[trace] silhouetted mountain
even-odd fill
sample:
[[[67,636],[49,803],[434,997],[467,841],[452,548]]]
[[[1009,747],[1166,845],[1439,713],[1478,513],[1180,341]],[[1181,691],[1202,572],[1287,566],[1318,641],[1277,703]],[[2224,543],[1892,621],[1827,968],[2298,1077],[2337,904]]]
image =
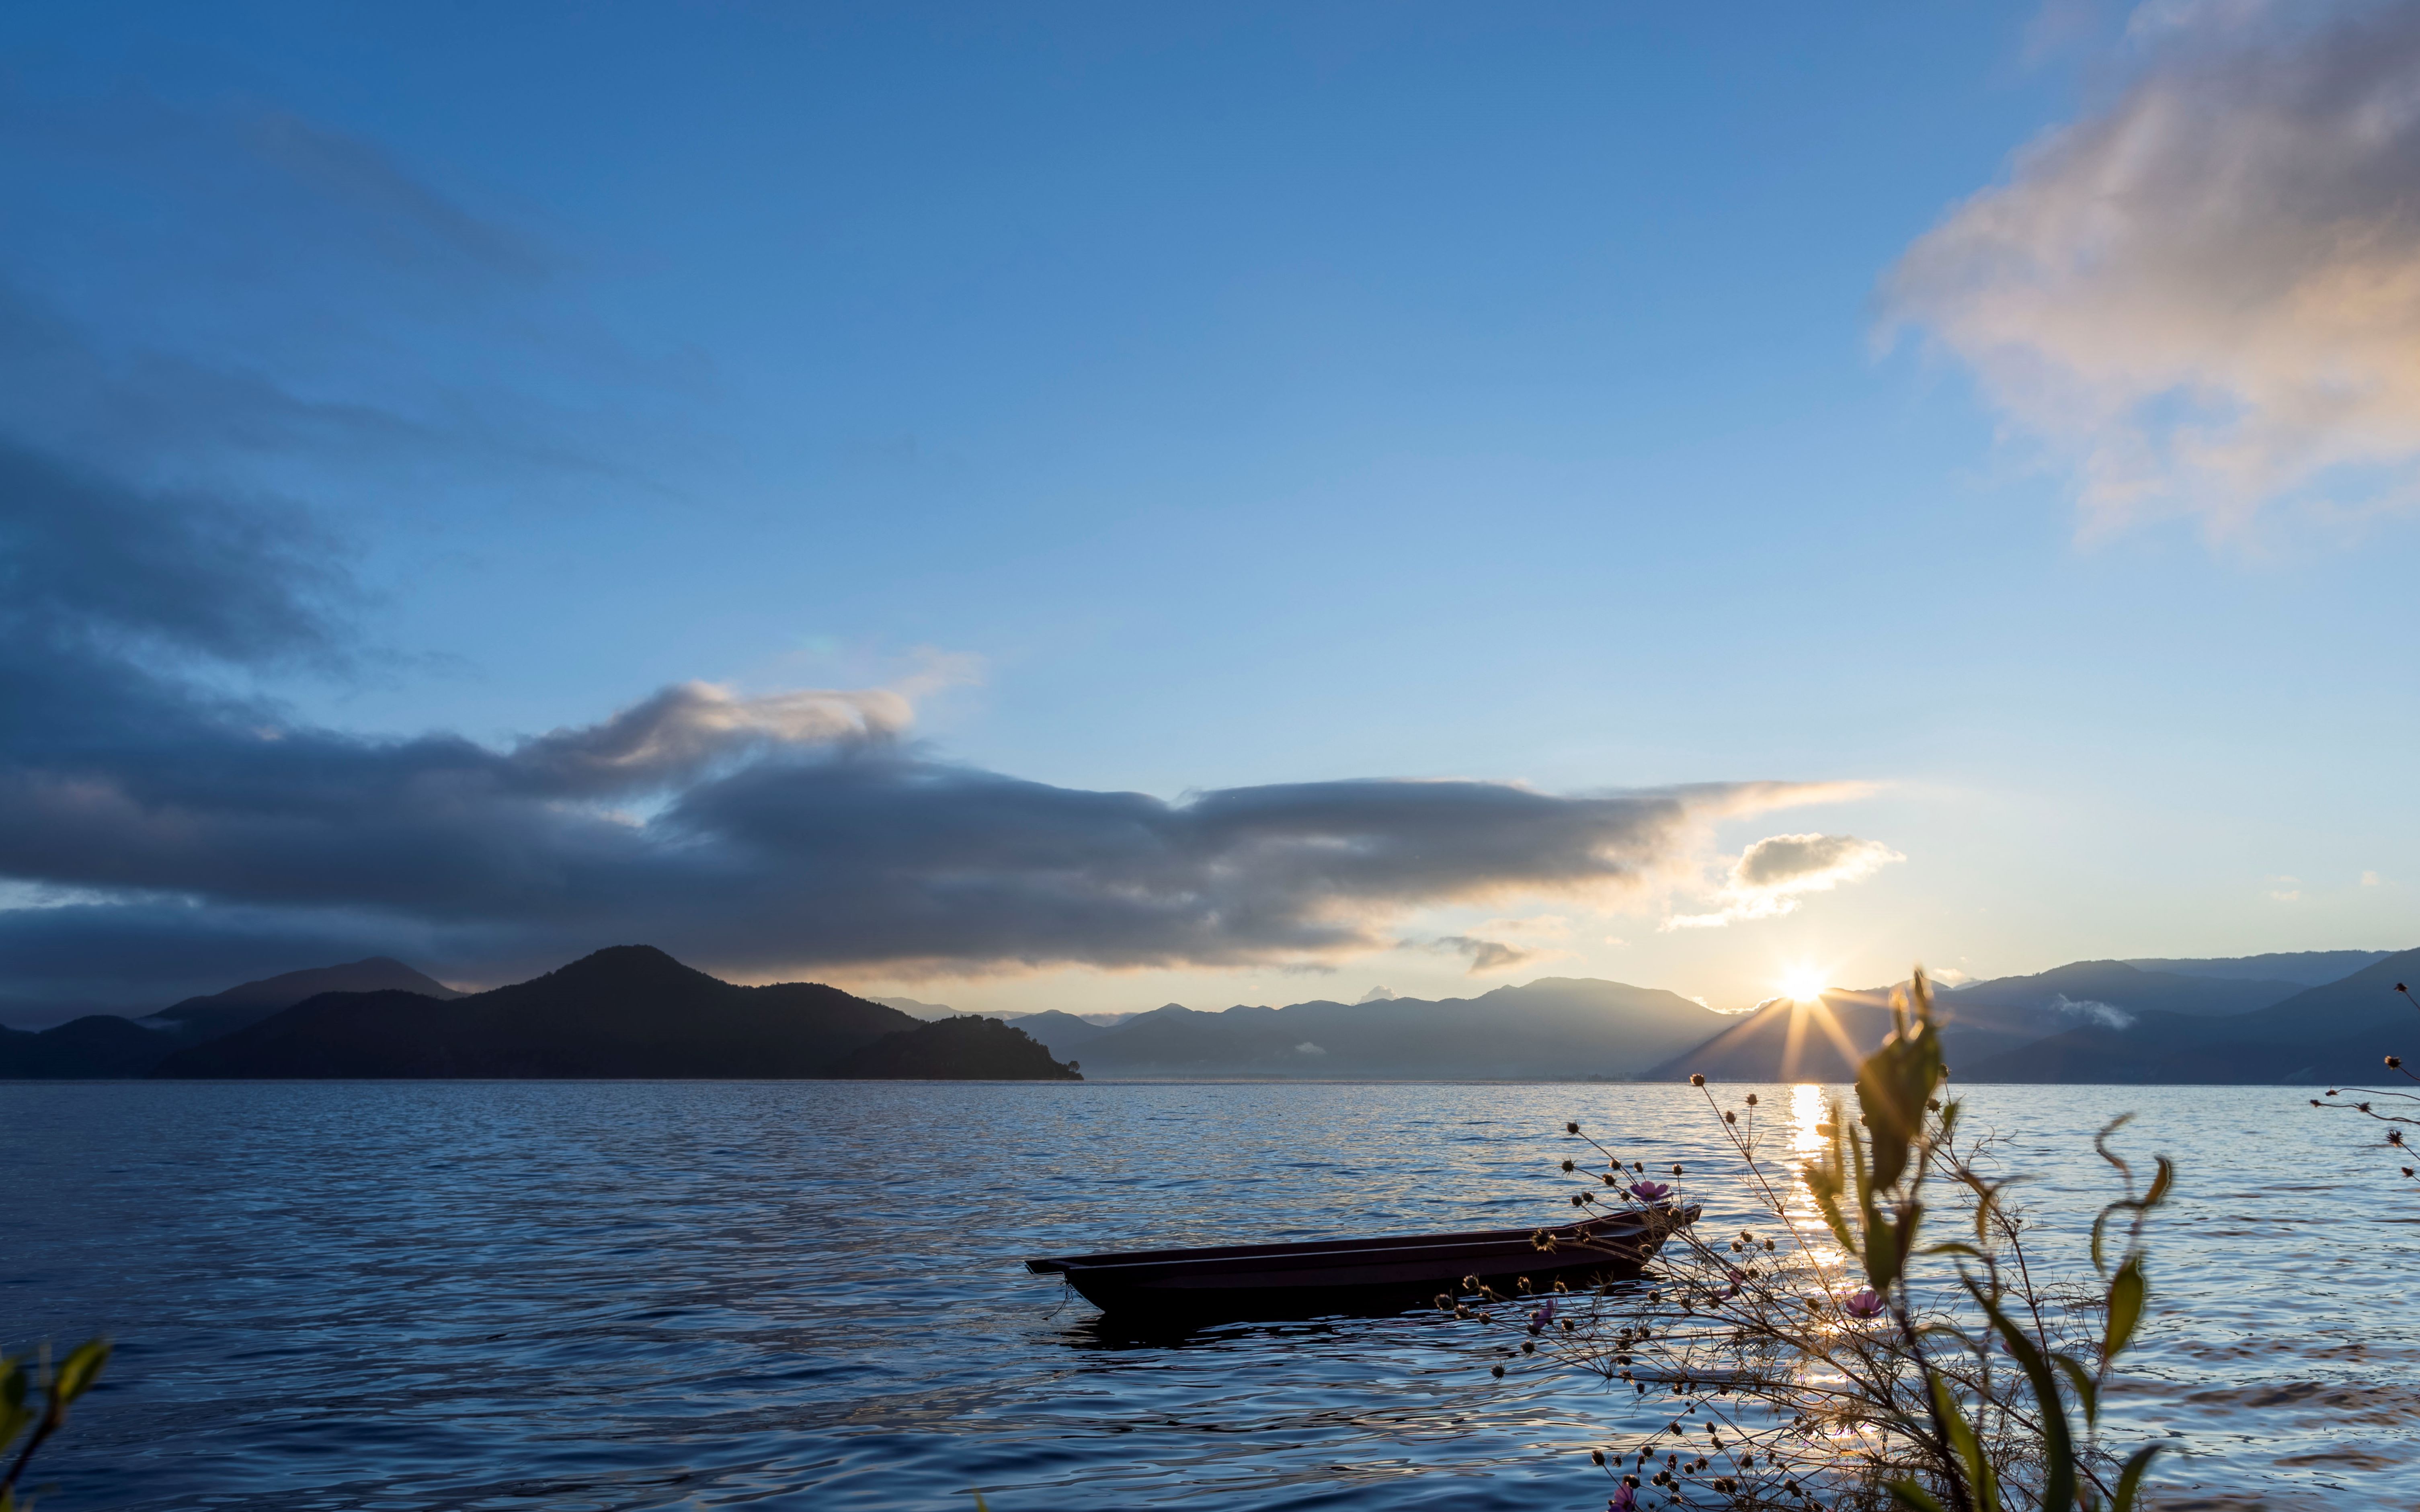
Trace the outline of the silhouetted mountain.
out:
[[[2124,1026],[2094,1026],[2070,1030],[1965,1068],[1962,1079],[1978,1081],[2260,1084],[2361,1083],[2395,1076],[2381,1062],[2391,1053],[2420,1062],[2420,1014],[2395,986],[2420,977],[2420,949],[2389,956],[2339,980],[2316,987],[2257,1011],[2220,1020],[2144,1013]]]
[[[649,947],[608,948],[538,979],[446,1001],[402,991],[322,994],[210,1043],[177,1052],[152,1073],[165,1077],[290,1078],[792,1078],[845,1075],[848,1057],[885,1037],[920,1028],[910,1016],[828,986],[801,982],[750,988],[723,982]],[[973,1039],[971,1052],[926,1055],[918,1064],[975,1065],[989,1040]],[[1014,1054],[1007,1063],[980,1073],[1017,1079],[1048,1074]],[[920,1071],[899,1074],[969,1074],[965,1072]]]
[[[1935,1019],[1942,1028],[1945,1057],[1959,1080],[2003,1079],[1984,1071],[2030,1047],[2055,1041],[2102,1046],[2093,1031],[2108,1034],[2138,1022],[2226,1023],[2303,993],[2292,981],[2185,976],[2142,970],[2120,961],[2076,962],[2036,975],[1992,980],[1935,992]],[[1720,1081],[1844,1081],[1854,1078],[1855,1064],[1891,1031],[1888,990],[1826,993],[1821,1010],[1778,998],[1650,1072],[1649,1079],[1676,1080],[1697,1072]],[[2071,1080],[2064,1075],[2023,1079]]]
[[[1400,998],[1356,1004],[1317,1001],[1277,1008],[1238,1006],[1219,1012],[1198,1012],[1173,1004],[1134,1017],[1083,1044],[1081,1058],[1093,1076],[1587,1079],[1634,1077],[1724,1022],[1722,1015],[1672,993],[1594,980],[1544,979],[1525,986],[1501,988],[1472,999],[1426,1000]]]
[[[2107,960],[2073,963],[2030,976],[1996,979],[1942,991],[1940,998],[1962,1009],[2018,1009],[2042,1014],[2045,1031],[2059,1023],[2110,1022],[2110,1016],[2096,1009],[2115,1009],[2119,1014],[2155,1012],[2214,1017],[2240,1014],[2273,1005],[2304,990],[2304,984],[2289,980],[2248,980],[2211,973],[2191,976],[2148,970],[2123,962]],[[2013,1029],[2020,1021],[2002,1019],[1994,1021]]]
[[[909,1031],[888,1035],[855,1051],[842,1062],[837,1074],[849,1077],[897,1079],[964,1079],[1083,1080],[1075,1070],[1051,1058],[1051,1052],[1019,1028],[990,1018],[961,1015],[930,1023]]]
[[[341,965],[300,971],[242,984],[215,995],[189,998],[140,1020],[116,1015],[88,1015],[38,1033],[0,1029],[0,1078],[85,1079],[143,1076],[171,1053],[213,1040],[323,992],[404,988],[447,998],[461,995],[392,958],[375,957]]]
[[[2273,953],[2238,958],[2204,959],[2129,959],[2126,964],[2144,970],[2191,977],[2281,980],[2307,987],[2332,983],[2396,953],[2384,950],[2331,950]]]
[[[1064,1057],[1074,1053],[1078,1047],[1089,1044],[1112,1029],[1058,1011],[1046,1011],[1010,1018],[1006,1021],[1047,1047],[1053,1055]]]
[[[245,983],[210,995],[187,998],[151,1017],[176,1025],[189,1043],[228,1033],[323,993],[404,991],[445,1001],[464,995],[396,960],[380,956],[339,965],[297,971]]]
[[[935,1022],[957,1016],[959,1011],[947,1005],[934,1004],[902,996],[885,996],[867,999],[897,1010],[921,1022]]]
[[[182,1042],[165,1030],[144,1027],[133,1021],[116,1015],[91,1015],[39,1032],[0,1029],[0,1078],[81,1079],[139,1077]]]

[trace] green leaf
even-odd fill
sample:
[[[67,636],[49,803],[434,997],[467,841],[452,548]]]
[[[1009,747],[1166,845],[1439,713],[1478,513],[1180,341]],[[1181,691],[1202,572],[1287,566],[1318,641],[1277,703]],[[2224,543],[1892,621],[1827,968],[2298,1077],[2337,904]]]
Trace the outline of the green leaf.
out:
[[[2052,1369],[2032,1339],[2006,1317],[1995,1304],[1978,1294],[1978,1300],[2004,1344],[2026,1374],[2038,1400],[2043,1439],[2044,1479],[2039,1504],[2040,1512],[2068,1512],[2075,1504],[2077,1482],[2074,1446],[2064,1406]]]
[[[1896,1502],[1913,1512],[1946,1512],[1942,1503],[1912,1478],[1889,1483],[1888,1489]]]
[[[53,1402],[62,1408],[81,1396],[96,1380],[111,1355],[111,1345],[105,1338],[96,1337],[77,1346],[59,1365],[50,1386],[50,1396]]]
[[[0,1447],[10,1445],[23,1429],[35,1421],[37,1415],[32,1410],[22,1407],[0,1407]]]
[[[1942,1078],[1938,1034],[1931,1024],[1929,985],[1919,966],[1910,981],[1916,1011],[1912,1019],[1895,1005],[1896,1030],[1858,1066],[1856,1095],[1871,1142],[1873,1185],[1885,1189],[1896,1185],[1907,1169],[1911,1148],[1921,1135],[1927,1103]]]
[[[2051,1359],[2067,1377],[2085,1411],[2088,1425],[2097,1422],[2097,1387],[2090,1373],[2078,1362],[2066,1354],[2054,1352]]]
[[[1971,1425],[1966,1421],[1945,1378],[1937,1372],[1928,1372],[1928,1382],[1934,1412],[1953,1448],[1963,1465],[1974,1512],[1999,1512],[1998,1489],[1993,1469]]]
[[[2103,1363],[2115,1358],[2128,1345],[2141,1321],[2149,1289],[2141,1254],[2130,1255],[2110,1283],[2107,1298],[2107,1320],[2102,1350]]]
[[[2164,1445],[2153,1443],[2138,1449],[2124,1464],[2111,1505],[2111,1512],[2133,1512],[2143,1478],[2151,1461]]]

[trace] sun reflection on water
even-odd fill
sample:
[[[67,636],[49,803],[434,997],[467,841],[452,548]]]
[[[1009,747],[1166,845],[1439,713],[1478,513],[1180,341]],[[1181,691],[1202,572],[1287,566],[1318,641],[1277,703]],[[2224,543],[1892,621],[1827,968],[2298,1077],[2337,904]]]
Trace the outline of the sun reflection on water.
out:
[[[1826,1142],[1815,1130],[1824,1116],[1823,1088],[1814,1084],[1799,1084],[1793,1088],[1792,1112],[1793,1122],[1792,1149],[1797,1153],[1809,1156],[1820,1153]]]

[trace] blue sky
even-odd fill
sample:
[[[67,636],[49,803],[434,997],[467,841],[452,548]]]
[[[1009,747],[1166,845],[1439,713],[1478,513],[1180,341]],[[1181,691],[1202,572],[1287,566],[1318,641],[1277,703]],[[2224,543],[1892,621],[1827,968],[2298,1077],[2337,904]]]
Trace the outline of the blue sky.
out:
[[[665,944],[737,977],[812,976],[970,1007],[1109,1009],[1478,990],[1543,974],[1611,976],[1745,1007],[1801,964],[1863,985],[1915,961],[1991,976],[2076,958],[2411,945],[2414,400],[2404,386],[2412,133],[2352,144],[2319,100],[2345,54],[2410,61],[2392,10],[2161,7],[1539,8],[77,6],[0,15],[0,183],[15,211],[0,257],[0,425],[27,453],[126,491],[128,518],[225,518],[308,627],[194,653],[173,624],[87,636],[72,604],[42,634],[178,681],[222,731],[290,726],[349,759],[442,732],[504,754],[702,681],[735,703],[680,705],[695,762],[525,799],[693,851],[682,806],[752,764],[831,760],[832,728],[729,711],[798,689],[891,690],[861,728],[908,771],[1154,796],[1386,778],[1519,783],[1562,797],[1756,780],[1813,784],[1790,800],[1711,800],[1587,874],[1497,857],[1408,880],[1299,883],[1300,856],[1339,842],[1314,820],[1282,868],[1226,852],[1179,890],[1220,897],[1215,945],[1065,929],[1031,951],[923,936],[861,950],[767,910],[748,937],[667,918]],[[26,702],[8,757],[34,795],[0,826],[19,997],[115,1003],[318,949],[390,949],[471,982],[647,929],[643,889],[584,915],[586,841],[411,889],[296,874],[270,887],[243,844],[138,865],[127,834],[74,831],[80,795],[121,784],[142,823],[187,834],[259,802],[163,789],[178,747],[42,733]],[[60,967],[67,921],[154,933],[149,977]],[[1858,842],[1775,891],[1737,880],[1754,841],[1806,834]],[[2228,69],[2257,53],[2311,86],[2231,116]],[[2208,157],[2320,164],[2223,205]],[[473,903],[503,869],[562,885],[523,919]],[[370,861],[440,821],[407,817],[314,841]],[[2368,261],[2320,266],[2310,237],[2371,216]],[[1237,929],[1272,886],[1311,934]],[[949,892],[975,863],[952,849],[915,886]],[[1083,908],[1151,885],[1084,872]],[[1419,834],[1349,841],[1435,862]]]

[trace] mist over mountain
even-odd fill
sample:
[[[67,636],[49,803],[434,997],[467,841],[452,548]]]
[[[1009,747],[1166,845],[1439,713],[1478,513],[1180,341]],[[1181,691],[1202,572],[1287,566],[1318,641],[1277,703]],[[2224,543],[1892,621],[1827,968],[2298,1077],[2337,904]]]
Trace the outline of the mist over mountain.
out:
[[[140,1020],[117,1015],[87,1015],[39,1032],[0,1029],[0,1077],[53,1079],[141,1076],[175,1051],[209,1041],[325,992],[406,991],[442,1000],[463,995],[392,957],[373,957],[343,964],[301,970],[241,984],[212,995],[190,997]]]
[[[1965,1071],[1965,1079],[1985,1081],[2208,1084],[2359,1084],[2396,1076],[2381,1063],[2388,1054],[2420,1060],[2420,1012],[2395,987],[2420,976],[2420,949],[2385,957],[2334,982],[2313,987],[2251,1012],[2221,1019],[2147,1012],[2126,1025],[2086,1025],[1991,1057]]]
[[[2394,982],[2420,972],[2420,952],[2308,952],[2366,964],[2340,980],[2314,988],[2250,973],[2280,967],[2304,972],[2323,968],[2311,959],[2273,956],[2178,964],[2242,968],[2191,976],[2112,961],[2080,962],[2031,976],[1999,979],[1938,992],[1934,1000],[1946,1060],[1960,1082],[2294,1083],[2375,1076],[2399,1033],[2420,1047],[2420,1015],[2393,992]],[[1674,1079],[1697,1072],[1723,1081],[1848,1081],[1856,1065],[1893,1027],[1886,991],[1826,994],[1820,1008],[1778,998],[1709,1041],[1655,1068],[1652,1079]]]

